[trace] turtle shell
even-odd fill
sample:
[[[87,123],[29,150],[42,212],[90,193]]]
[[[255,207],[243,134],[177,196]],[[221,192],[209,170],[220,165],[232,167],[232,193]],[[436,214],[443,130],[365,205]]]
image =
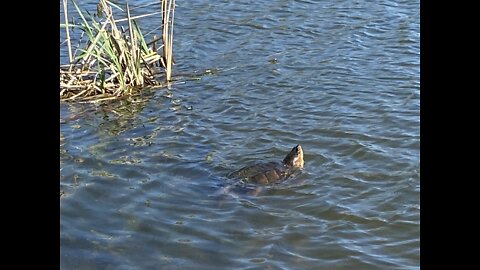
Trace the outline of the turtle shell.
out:
[[[244,167],[230,174],[230,176],[240,178],[246,182],[252,183],[265,184],[271,184],[285,180],[289,177],[295,172],[303,167],[303,151],[300,145],[296,145],[290,152],[283,160],[282,162],[275,162],[259,163],[253,164],[249,166]]]

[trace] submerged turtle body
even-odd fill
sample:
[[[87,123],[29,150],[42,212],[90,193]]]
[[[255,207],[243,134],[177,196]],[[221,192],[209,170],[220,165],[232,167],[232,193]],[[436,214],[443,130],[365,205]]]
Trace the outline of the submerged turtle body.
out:
[[[249,183],[266,184],[271,184],[283,181],[290,177],[294,173],[298,170],[302,168],[304,164],[302,147],[300,145],[296,145],[290,152],[281,162],[277,162],[257,163],[240,169],[230,174],[230,176],[240,178],[244,181]]]

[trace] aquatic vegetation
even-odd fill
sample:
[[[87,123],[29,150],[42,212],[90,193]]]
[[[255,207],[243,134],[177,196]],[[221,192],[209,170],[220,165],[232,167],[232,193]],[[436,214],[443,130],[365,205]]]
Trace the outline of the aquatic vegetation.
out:
[[[95,14],[82,11],[74,0],[72,2],[80,19],[80,23],[69,23],[67,11],[67,0],[63,0],[63,5],[65,21],[60,27],[65,27],[69,64],[60,66],[60,100],[92,100],[96,101],[110,99],[114,99],[125,96],[130,96],[147,87],[162,86],[161,82],[157,79],[158,70],[163,68],[165,72],[165,80],[167,84],[171,79],[172,59],[173,19],[175,0],[161,0],[161,11],[132,17],[127,3],[124,9],[107,0],[100,0]],[[161,39],[154,36],[153,40],[147,43],[143,34],[135,19],[139,17],[151,16],[162,13],[163,43],[158,49],[156,43]],[[72,52],[70,33],[74,28],[79,28],[87,38],[82,47],[78,44],[79,49]],[[114,19],[113,9],[126,13],[126,18],[117,20]],[[163,56],[156,52],[163,48]]]

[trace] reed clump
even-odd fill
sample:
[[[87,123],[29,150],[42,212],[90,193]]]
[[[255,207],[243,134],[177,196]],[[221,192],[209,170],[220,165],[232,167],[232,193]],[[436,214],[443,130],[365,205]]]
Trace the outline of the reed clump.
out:
[[[157,38],[148,44],[134,18],[130,14],[128,3],[124,9],[106,0],[100,0],[97,6],[97,11],[94,15],[82,12],[74,0],[72,2],[80,19],[80,24],[69,24],[67,16],[67,0],[63,0],[63,5],[65,20],[66,40],[69,59],[69,64],[60,66],[60,100],[94,100],[113,99],[134,94],[143,88],[161,85],[156,76],[161,68],[165,69],[167,83],[171,78],[171,62],[168,66],[169,56],[171,60],[171,40],[167,40],[169,45],[165,45],[165,38],[161,46],[156,46]],[[163,2],[172,2],[167,0],[161,0],[162,11],[141,16],[151,16],[162,12],[162,22],[171,22],[170,32],[173,36],[173,13],[174,5],[164,5]],[[78,49],[73,52],[69,33],[72,28],[79,28],[86,40],[82,47],[79,40]],[[127,15],[125,19],[115,20],[113,15],[112,8],[116,8]],[[164,13],[171,14],[172,18],[166,21]],[[165,48],[170,48],[170,56],[166,55]],[[156,52],[162,49],[164,56]],[[162,25],[164,29],[170,26]],[[165,6],[168,10],[163,9]]]

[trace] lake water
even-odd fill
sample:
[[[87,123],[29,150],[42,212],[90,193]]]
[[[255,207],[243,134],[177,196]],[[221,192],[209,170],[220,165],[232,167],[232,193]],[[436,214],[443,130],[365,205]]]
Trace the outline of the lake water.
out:
[[[420,59],[419,1],[361,1],[267,0],[209,1],[177,1],[174,35],[174,84],[170,87],[147,91],[140,98],[98,104],[60,103],[60,269],[420,269]],[[232,181],[225,177],[229,172],[255,161],[280,161],[295,144],[301,144],[305,153],[305,169],[299,177],[278,185],[265,187],[256,197],[246,193],[221,193]],[[145,33],[161,25],[159,15],[138,21]],[[137,8],[133,13],[141,14],[159,11],[158,5]],[[79,5],[94,12],[96,1],[78,1]],[[129,1],[131,7],[142,6],[150,1]],[[62,48],[62,62],[67,56]]]

